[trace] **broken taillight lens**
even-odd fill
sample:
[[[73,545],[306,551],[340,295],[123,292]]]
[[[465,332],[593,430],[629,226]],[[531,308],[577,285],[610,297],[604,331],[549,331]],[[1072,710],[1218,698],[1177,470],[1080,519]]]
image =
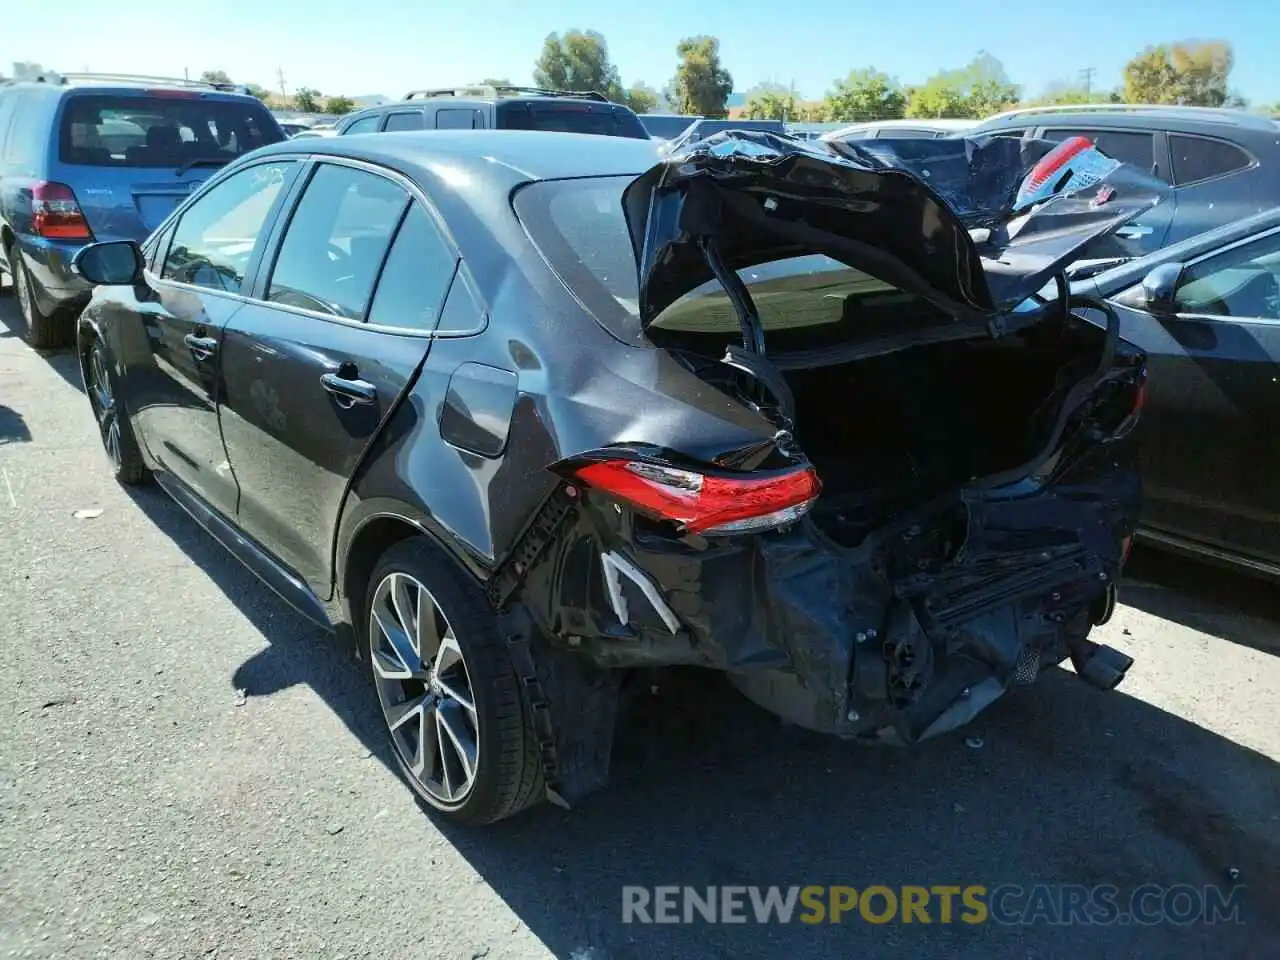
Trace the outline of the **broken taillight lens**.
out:
[[[811,466],[771,473],[743,475],[707,474],[632,460],[609,460],[587,464],[574,472],[577,478],[589,487],[626,502],[644,514],[677,523],[684,531],[709,535],[743,533],[768,529],[797,520],[809,510],[821,490],[821,483]]]
[[[61,183],[42,181],[35,184],[31,190],[31,209],[34,232],[41,237],[56,239],[92,239],[92,234],[74,193],[70,187]]]

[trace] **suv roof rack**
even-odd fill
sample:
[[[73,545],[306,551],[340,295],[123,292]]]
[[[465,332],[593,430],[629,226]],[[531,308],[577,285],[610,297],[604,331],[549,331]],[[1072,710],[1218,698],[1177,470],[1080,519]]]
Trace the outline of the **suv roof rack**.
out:
[[[247,87],[240,84],[183,78],[173,78],[131,73],[72,72],[54,74],[59,84],[86,82],[149,84],[217,90],[223,92],[247,93]]]
[[[479,97],[483,98],[500,97],[510,94],[527,96],[560,97],[594,100],[600,102],[610,102],[606,96],[595,91],[569,91],[514,85],[493,85],[480,84],[458,87],[413,90],[405,95],[404,100],[421,99],[441,97]]]
[[[1100,103],[1096,104],[1059,104],[1019,108],[999,113],[980,121],[984,125],[992,121],[1044,114],[1079,113],[1130,113],[1159,112],[1183,114],[1190,119],[1194,118],[1209,122],[1232,123],[1242,126],[1271,129],[1275,122],[1266,117],[1235,109],[1181,105]]]

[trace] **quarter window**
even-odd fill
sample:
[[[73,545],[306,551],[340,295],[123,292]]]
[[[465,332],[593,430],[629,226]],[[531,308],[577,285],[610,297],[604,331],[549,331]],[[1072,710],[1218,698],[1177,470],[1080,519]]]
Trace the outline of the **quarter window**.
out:
[[[256,165],[231,175],[194,203],[182,216],[174,232],[161,274],[163,278],[215,290],[239,292],[265,224],[293,168],[292,162]]]
[[[436,128],[441,129],[470,129],[482,127],[483,123],[479,121],[479,112],[473,109],[446,108],[437,110],[436,117]]]
[[[385,132],[412,130],[419,130],[424,128],[424,120],[421,111],[414,111],[410,112],[399,112],[390,114],[384,128]]]
[[[358,119],[343,131],[343,135],[348,135],[364,133],[376,132],[381,118],[379,114]]]
[[[1205,315],[1240,318],[1256,318],[1280,321],[1280,232],[1202,261],[1189,267],[1179,282],[1176,298],[1176,312]]]
[[[1253,159],[1241,149],[1227,142],[1207,138],[1170,134],[1169,139],[1175,185],[1181,186],[1225,175],[1250,166]]]
[[[1133,165],[1149,173],[1154,169],[1154,136],[1150,133],[1127,131],[1105,130],[1053,129],[1044,131],[1045,140],[1063,141],[1078,136],[1088,139],[1103,153],[1116,160]]]
[[[369,323],[429,331],[435,328],[439,311],[455,270],[456,257],[427,212],[420,204],[414,203],[397,234],[379,282],[369,315]]]
[[[348,319],[362,319],[390,242],[409,200],[407,192],[388,178],[343,166],[323,163],[314,174],[293,214],[279,250],[268,289],[268,300]]]

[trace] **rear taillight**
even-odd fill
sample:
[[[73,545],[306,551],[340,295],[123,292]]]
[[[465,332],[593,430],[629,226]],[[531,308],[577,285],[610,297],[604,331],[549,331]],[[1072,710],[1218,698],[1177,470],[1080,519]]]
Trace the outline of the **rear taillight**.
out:
[[[577,469],[574,476],[589,487],[626,502],[645,515],[674,522],[687,532],[714,535],[760,531],[791,522],[803,516],[816,500],[822,485],[811,466],[772,473],[743,475],[707,474],[631,460],[609,460],[591,463]]]
[[[92,239],[92,234],[71,188],[65,184],[41,181],[32,186],[31,205],[34,232],[41,237],[60,239]]]

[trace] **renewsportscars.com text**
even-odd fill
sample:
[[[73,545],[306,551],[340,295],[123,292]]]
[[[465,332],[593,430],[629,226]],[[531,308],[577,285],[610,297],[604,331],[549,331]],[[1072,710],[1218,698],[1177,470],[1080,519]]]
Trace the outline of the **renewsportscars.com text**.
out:
[[[1028,886],[998,885],[866,886],[711,886],[623,886],[622,891],[622,919],[624,923],[694,923],[821,924],[846,922],[924,924],[1077,925],[1239,923],[1243,886],[1226,890],[1213,886],[1145,884],[1125,893],[1116,885],[1041,884]]]

